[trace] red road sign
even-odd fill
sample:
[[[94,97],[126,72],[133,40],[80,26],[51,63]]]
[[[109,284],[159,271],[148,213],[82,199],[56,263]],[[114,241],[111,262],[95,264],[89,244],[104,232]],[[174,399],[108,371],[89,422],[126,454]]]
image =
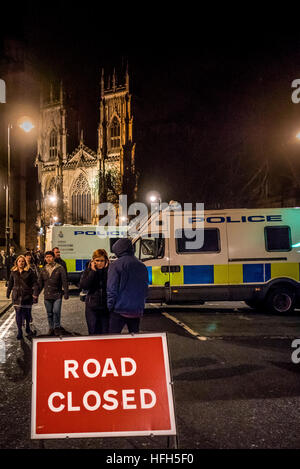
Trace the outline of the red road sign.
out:
[[[33,347],[31,437],[35,439],[42,438],[87,437],[154,435],[176,435],[172,388],[170,376],[168,350],[165,332],[160,334],[117,335],[78,337],[33,339]]]

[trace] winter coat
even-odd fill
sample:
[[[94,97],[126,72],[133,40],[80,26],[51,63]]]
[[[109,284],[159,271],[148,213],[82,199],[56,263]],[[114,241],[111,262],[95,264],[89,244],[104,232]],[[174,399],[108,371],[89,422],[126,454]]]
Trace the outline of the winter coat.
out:
[[[64,268],[60,264],[55,263],[55,267],[50,276],[45,265],[41,270],[39,278],[40,291],[44,288],[44,300],[56,300],[62,298],[63,293],[66,300],[69,296],[68,291],[68,285],[67,276]]]
[[[55,258],[54,261],[60,265],[63,266],[67,274],[67,269],[66,262],[61,258]]]
[[[12,291],[12,298],[13,304],[21,306],[26,305],[33,305],[33,295],[37,297],[39,294],[39,287],[36,275],[31,269],[25,270],[24,269],[20,274],[19,270],[15,270],[11,271],[6,294],[8,299]]]
[[[98,269],[95,271],[91,269],[89,264],[83,273],[82,273],[80,281],[80,288],[87,291],[85,302],[86,306],[91,309],[101,309],[107,311],[107,274],[108,268]]]
[[[132,244],[130,240],[126,238],[121,238],[112,246],[112,252],[119,258],[110,264],[108,272],[107,289],[107,302],[109,311],[113,311],[122,314],[122,313],[134,316],[142,315],[144,310],[145,302],[148,291],[148,272],[146,266],[134,256],[134,252]]]
[[[2,254],[0,254],[0,269],[2,269],[6,268],[6,255],[2,256]]]
[[[34,263],[30,264],[29,263],[29,268],[34,272],[38,280],[39,280],[40,272],[40,270],[38,266]]]
[[[17,257],[14,253],[13,255],[9,255],[6,260],[8,267],[9,271],[14,267],[16,259],[17,259]]]

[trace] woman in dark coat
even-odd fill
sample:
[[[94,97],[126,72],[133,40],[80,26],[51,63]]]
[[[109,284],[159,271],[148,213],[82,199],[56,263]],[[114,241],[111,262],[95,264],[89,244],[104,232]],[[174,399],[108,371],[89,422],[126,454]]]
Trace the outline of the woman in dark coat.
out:
[[[104,334],[108,333],[109,319],[109,315],[107,307],[107,295],[106,291],[107,285],[107,274],[109,262],[107,252],[103,249],[98,249],[93,254],[92,259],[81,276],[80,283],[80,288],[87,291],[85,302],[85,312],[89,335]]]
[[[12,299],[16,314],[16,320],[18,331],[17,339],[21,340],[23,336],[22,327],[25,319],[26,325],[26,333],[31,334],[29,322],[30,322],[30,313],[32,304],[37,302],[39,292],[39,288],[37,278],[34,272],[28,267],[24,256],[20,255],[16,260],[14,266],[11,271],[7,289],[7,299],[12,291]]]

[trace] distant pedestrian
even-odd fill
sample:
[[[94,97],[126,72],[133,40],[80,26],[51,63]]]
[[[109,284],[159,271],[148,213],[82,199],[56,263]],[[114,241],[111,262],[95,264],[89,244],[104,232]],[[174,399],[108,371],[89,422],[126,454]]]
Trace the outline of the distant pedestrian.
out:
[[[44,252],[40,250],[37,250],[36,255],[37,261],[37,265],[40,267],[44,265]]]
[[[33,259],[32,254],[29,250],[25,253],[25,257],[27,265],[35,274],[37,278],[38,282],[39,280],[40,272],[39,267],[35,264]],[[32,316],[32,310],[30,307],[30,322],[32,322],[33,321]]]
[[[8,278],[10,273],[10,272],[13,267],[15,266],[15,262],[17,258],[16,253],[15,255],[15,250],[13,246],[12,245],[9,249],[9,255],[7,259],[7,266]]]
[[[107,289],[107,303],[110,314],[109,333],[120,333],[125,325],[127,325],[129,333],[135,333],[139,332],[140,319],[144,311],[145,301],[148,291],[148,272],[146,266],[134,256],[134,250],[130,239],[124,238],[119,240],[112,246],[112,252],[119,258],[110,264],[108,272]]]
[[[99,249],[93,252],[92,259],[81,276],[80,283],[80,288],[87,291],[85,302],[85,312],[89,335],[102,334],[108,333],[109,327],[109,315],[107,305],[107,274],[109,262],[107,252],[103,249]]]
[[[8,299],[12,291],[12,299],[16,314],[16,320],[18,331],[17,339],[20,340],[23,338],[22,327],[25,321],[26,325],[26,333],[31,335],[30,322],[30,313],[32,304],[37,302],[39,293],[39,287],[36,275],[28,266],[24,256],[20,255],[16,260],[15,266],[12,269],[9,280],[7,290],[7,297]]]
[[[45,254],[46,265],[41,270],[39,282],[41,292],[44,287],[44,303],[46,308],[49,327],[48,335],[60,335],[64,330],[61,326],[61,318],[62,296],[66,300],[69,298],[68,283],[65,269],[59,264],[54,261],[54,253],[48,250]]]
[[[37,277],[38,278],[39,278],[40,272],[39,268],[36,264],[32,255],[32,252],[28,251],[24,255],[28,266],[33,270]]]
[[[7,280],[7,272],[6,259],[6,255],[4,250],[1,250],[0,253],[0,281],[5,280]]]
[[[54,247],[52,250],[54,254],[54,258],[55,262],[59,264],[64,267],[67,275],[67,269],[66,262],[61,258],[60,249],[58,247]]]

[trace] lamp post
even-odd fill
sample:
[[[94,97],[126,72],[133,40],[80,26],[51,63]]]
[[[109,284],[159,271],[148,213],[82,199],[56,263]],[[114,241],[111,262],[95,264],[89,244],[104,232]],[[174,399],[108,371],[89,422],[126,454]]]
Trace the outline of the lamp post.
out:
[[[6,249],[6,261],[7,277],[7,281],[9,280],[10,270],[9,256],[10,254],[10,198],[10,162],[11,158],[10,143],[10,136],[11,124],[8,124],[7,145],[7,173],[6,196],[6,227],[5,231]]]
[[[11,166],[11,151],[10,142],[12,125],[9,122],[8,126],[7,141],[7,173],[6,196],[6,226],[5,233],[6,247],[6,251],[7,261],[6,259],[7,267],[7,281],[9,280],[10,270],[9,255],[10,257],[10,188]],[[34,126],[30,119],[26,117],[19,119],[18,124],[21,129],[27,133],[31,131],[34,127]]]

